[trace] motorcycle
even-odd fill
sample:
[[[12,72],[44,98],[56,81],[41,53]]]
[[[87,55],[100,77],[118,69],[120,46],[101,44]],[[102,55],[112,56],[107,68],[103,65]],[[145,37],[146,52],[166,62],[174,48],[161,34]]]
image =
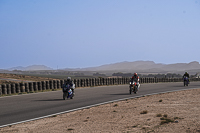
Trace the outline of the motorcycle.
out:
[[[188,86],[189,82],[189,78],[185,76],[183,78],[184,86]]]
[[[70,86],[68,83],[67,85],[63,87],[63,99],[64,101],[67,97],[68,100],[68,98],[73,99],[74,95],[74,94],[71,88],[75,86]]]
[[[133,92],[136,94],[138,90],[138,87],[137,82],[133,81],[130,81],[130,86],[129,87],[130,89],[129,90],[130,94]]]

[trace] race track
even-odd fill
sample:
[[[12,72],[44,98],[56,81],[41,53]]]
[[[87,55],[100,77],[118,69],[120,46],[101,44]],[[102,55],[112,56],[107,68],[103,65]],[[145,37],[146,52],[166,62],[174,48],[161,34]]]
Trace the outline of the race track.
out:
[[[21,95],[14,96],[0,97],[0,127],[7,126],[14,123],[28,120],[41,117],[50,115],[75,109],[106,102],[121,99],[137,97],[146,95],[151,94],[173,91],[188,89],[195,89],[200,88],[200,82],[192,82],[188,87],[184,87],[182,82],[176,83],[159,83],[145,84],[141,84],[140,90],[139,90],[138,94],[129,94],[129,90],[128,85],[105,86],[97,87],[81,88],[75,89],[75,94],[76,94],[74,99],[62,100],[62,91],[55,91],[38,93]]]

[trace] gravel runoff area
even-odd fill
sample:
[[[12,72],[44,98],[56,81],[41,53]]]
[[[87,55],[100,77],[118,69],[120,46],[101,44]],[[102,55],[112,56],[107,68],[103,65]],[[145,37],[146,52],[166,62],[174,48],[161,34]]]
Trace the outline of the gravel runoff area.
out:
[[[121,101],[106,104],[98,106],[67,113],[33,121],[23,123],[6,127],[0,128],[0,133],[61,133],[65,132],[74,133],[129,133],[181,133],[200,133],[200,89],[195,89],[191,90],[187,90],[167,93],[163,94],[159,94],[137,98]]]

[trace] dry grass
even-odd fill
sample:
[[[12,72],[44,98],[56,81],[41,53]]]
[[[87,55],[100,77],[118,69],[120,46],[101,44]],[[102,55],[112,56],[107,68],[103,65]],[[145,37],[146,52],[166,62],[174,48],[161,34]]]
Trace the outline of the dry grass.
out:
[[[14,74],[10,74],[0,73],[0,78],[4,78],[17,79],[21,81],[14,81],[4,80],[0,80],[0,84],[8,84],[17,83],[25,81],[33,81],[34,82],[39,81],[54,80],[56,79],[50,78],[40,77],[32,76],[22,75]]]

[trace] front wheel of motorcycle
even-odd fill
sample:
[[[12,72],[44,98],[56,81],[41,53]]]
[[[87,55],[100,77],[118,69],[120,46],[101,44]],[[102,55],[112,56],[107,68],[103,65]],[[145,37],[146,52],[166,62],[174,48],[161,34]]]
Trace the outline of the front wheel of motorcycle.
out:
[[[134,94],[137,94],[137,86],[134,86]]]

